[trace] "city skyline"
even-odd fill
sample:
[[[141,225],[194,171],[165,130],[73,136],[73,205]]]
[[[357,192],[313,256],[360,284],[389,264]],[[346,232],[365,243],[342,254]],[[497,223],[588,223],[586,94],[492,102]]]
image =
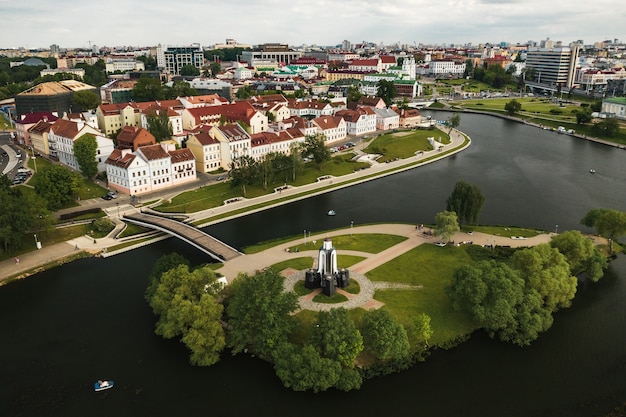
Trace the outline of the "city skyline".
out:
[[[445,3],[420,0],[390,0],[382,2],[369,0],[334,2],[326,0],[312,0],[302,3],[285,3],[274,0],[233,0],[215,5],[208,5],[200,0],[180,0],[176,3],[154,0],[147,4],[134,0],[109,0],[103,8],[102,2],[87,0],[78,3],[62,0],[52,3],[41,0],[29,0],[28,4],[6,0],[0,0],[0,8],[3,12],[3,35],[0,41],[0,48],[47,48],[54,43],[63,48],[133,46],[180,45],[199,43],[203,46],[224,42],[227,37],[244,44],[281,43],[297,46],[304,44],[325,46],[338,45],[345,39],[353,43],[367,41],[379,44],[471,44],[508,42],[514,44],[549,39],[567,44],[581,39],[586,44],[615,39],[625,40],[626,7],[618,6],[611,0],[598,0],[591,9],[581,1],[554,0],[550,2],[535,0],[451,0]]]

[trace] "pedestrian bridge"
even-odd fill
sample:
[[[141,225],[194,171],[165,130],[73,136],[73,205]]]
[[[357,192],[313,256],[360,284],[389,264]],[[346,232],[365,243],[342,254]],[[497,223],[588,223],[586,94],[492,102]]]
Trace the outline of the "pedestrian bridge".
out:
[[[158,230],[174,236],[192,245],[201,250],[220,262],[225,262],[243,254],[242,253],[191,225],[172,219],[160,216],[143,213],[124,214],[123,218],[127,221],[141,226]]]

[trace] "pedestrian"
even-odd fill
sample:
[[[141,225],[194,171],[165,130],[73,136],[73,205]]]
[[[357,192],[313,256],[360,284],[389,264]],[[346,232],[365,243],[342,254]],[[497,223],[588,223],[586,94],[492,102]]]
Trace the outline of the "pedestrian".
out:
[[[75,250],[78,250],[79,249],[77,244],[75,244]]]
[[[18,264],[20,263],[20,261],[18,257],[15,257],[15,263]]]

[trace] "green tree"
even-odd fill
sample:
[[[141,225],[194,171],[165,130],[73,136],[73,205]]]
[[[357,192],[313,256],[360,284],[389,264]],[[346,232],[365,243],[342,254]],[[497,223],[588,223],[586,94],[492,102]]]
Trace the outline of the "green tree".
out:
[[[210,268],[206,267],[190,271],[187,265],[181,264],[176,267],[165,272],[161,276],[158,284],[148,301],[158,319],[155,328],[155,333],[167,339],[178,337],[191,350],[190,361],[193,365],[204,366],[209,366],[219,361],[219,356],[225,345],[225,338],[221,321],[223,306],[214,299],[221,289],[217,281],[216,275]]]
[[[87,133],[78,138],[74,143],[74,155],[82,173],[87,178],[92,178],[96,176],[98,169],[98,163],[96,159],[97,147],[97,142],[95,136],[92,134]]]
[[[220,73],[221,69],[221,63],[216,61],[217,62],[212,62],[209,67],[212,76],[215,77]]]
[[[297,296],[294,292],[284,292],[283,287],[284,278],[276,271],[270,269],[251,276],[241,273],[231,284],[227,307],[227,312],[230,329],[228,340],[234,354],[241,352],[248,348],[263,358],[271,358],[274,350],[286,341],[295,324],[290,315],[298,307]]]
[[[476,186],[461,180],[456,183],[453,192],[448,198],[446,204],[446,210],[455,212],[459,222],[459,226],[464,223],[469,224],[474,224],[477,222],[479,214],[484,204],[485,199],[480,189]]]
[[[613,241],[626,234],[626,213],[615,210],[599,208],[601,209],[591,209],[581,220],[581,224],[595,229],[598,235],[609,239],[609,250],[612,255],[613,253]]]
[[[587,107],[588,108],[582,108],[575,113],[577,121],[577,124],[585,124],[591,122],[592,118],[592,111],[591,109]]]
[[[167,255],[164,255],[159,258],[153,266],[148,277],[149,284],[146,290],[145,299],[149,302],[160,282],[162,274],[181,265],[190,266],[190,262],[180,254],[174,252]]]
[[[511,265],[518,271],[528,287],[537,291],[542,298],[544,307],[552,313],[561,308],[569,307],[576,293],[577,279],[571,275],[569,265],[564,255],[548,244],[541,244],[536,246],[516,251],[511,259]]]
[[[562,233],[552,238],[550,242],[551,246],[559,250],[566,258],[570,267],[570,274],[575,275],[585,272],[593,282],[597,282],[603,275],[603,271],[607,265],[607,260],[593,244],[591,240],[582,235],[579,231],[571,230]]]
[[[78,191],[81,179],[79,174],[68,169],[60,165],[49,165],[39,171],[37,181],[35,185],[35,192],[46,201],[48,210],[52,211],[56,211],[73,202]]]
[[[446,124],[448,127],[448,134],[449,136],[452,130],[457,128],[460,124],[461,119],[460,114],[456,113],[452,115],[446,120]]]
[[[274,355],[274,366],[276,374],[280,379],[285,387],[290,388],[296,391],[304,391],[311,390],[317,393],[328,389],[337,384],[340,378],[342,371],[340,363],[331,359],[321,357],[321,356],[313,346],[307,345],[301,348],[287,343],[283,343],[277,348]]]
[[[157,67],[157,63],[155,57],[142,55],[137,57],[137,60],[142,62],[144,63],[144,67],[146,71],[151,71],[156,70]]]
[[[101,101],[99,95],[94,92],[90,90],[80,90],[73,93],[72,98],[72,111],[86,111],[91,110],[96,108],[100,105]]]
[[[189,83],[181,80],[177,80],[172,82],[172,86],[163,85],[163,94],[164,98],[173,100],[178,97],[195,96],[199,94],[197,90],[191,87]]]
[[[413,319],[412,324],[412,329],[414,336],[418,343],[422,343],[425,347],[429,347],[429,341],[433,335],[434,332],[431,326],[431,317],[424,313],[420,313]]]
[[[240,100],[244,100],[249,98],[253,95],[253,91],[251,87],[249,85],[245,85],[243,86],[238,88],[236,92],[236,98]]]
[[[353,367],[357,356],[363,349],[363,339],[359,331],[350,317],[346,308],[334,308],[327,312],[323,311],[318,314],[315,326],[311,336],[311,344],[315,347],[322,357],[329,358],[339,362],[345,367]]]
[[[458,222],[456,213],[452,211],[444,211],[437,214],[435,218],[435,228],[434,232],[435,236],[441,237],[445,242],[449,241],[452,236],[460,230]]]
[[[464,265],[455,272],[451,285],[448,292],[455,308],[465,310],[471,313],[473,318],[478,325],[486,329],[492,336],[501,330],[515,323],[515,309],[523,301],[524,287],[524,280],[520,278],[518,274],[505,264],[492,260],[490,261],[481,261],[473,265]]]
[[[181,76],[198,76],[200,75],[200,71],[196,66],[191,64],[186,64],[188,65],[184,65],[181,67],[179,72]]]
[[[619,131],[619,123],[616,118],[610,117],[612,118],[607,118],[593,125],[592,130],[594,133],[600,136],[611,137],[615,136]]]
[[[410,347],[406,331],[402,325],[386,310],[382,309],[368,311],[362,319],[361,330],[366,350],[372,353],[375,357],[381,361],[392,361],[406,359],[410,353]]]
[[[0,212],[0,241],[5,252],[11,248],[15,248],[19,249],[24,243],[23,236],[26,231],[35,231],[47,229],[51,223],[51,218],[46,207],[46,202],[37,195],[31,192],[23,192],[23,187],[11,187],[11,183],[5,174],[0,177]]]
[[[152,111],[147,114],[146,118],[147,124],[147,130],[154,136],[156,141],[159,142],[170,139],[173,133],[173,130],[168,116],[167,111],[160,111],[158,112]]]
[[[235,187],[240,186],[244,197],[246,196],[246,186],[251,185],[259,178],[259,166],[252,156],[244,155],[243,156],[237,157],[231,162],[229,175],[231,178],[231,186]]]
[[[378,89],[377,90],[377,96],[382,98],[387,106],[390,106],[393,102],[393,101],[397,96],[397,90],[395,85],[392,81],[384,80],[380,80],[377,85]]]
[[[313,135],[305,135],[305,141],[303,145],[303,155],[311,155],[313,160],[316,165],[318,170],[321,170],[323,163],[329,160],[331,156],[330,150],[325,146],[325,140],[326,138],[324,134],[317,134]]]
[[[522,104],[515,99],[512,99],[512,100],[506,103],[504,107],[505,111],[511,116],[519,112],[522,108]]]
[[[135,101],[142,102],[160,100],[164,99],[165,95],[160,80],[155,78],[147,77],[142,77],[136,83],[132,90],[132,96]]]
[[[352,102],[358,102],[363,95],[360,91],[358,86],[356,85],[352,85],[348,87],[347,92],[347,99],[349,103]]]

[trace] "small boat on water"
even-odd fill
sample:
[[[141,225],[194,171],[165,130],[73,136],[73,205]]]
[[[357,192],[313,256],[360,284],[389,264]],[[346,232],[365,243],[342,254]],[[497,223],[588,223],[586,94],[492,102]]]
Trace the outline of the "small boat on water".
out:
[[[98,381],[94,383],[94,390],[97,391],[101,391],[109,389],[113,387],[114,385],[114,381],[112,380],[98,380]]]
[[[593,174],[597,172],[596,171],[595,169],[590,169],[589,172]]]
[[[328,216],[335,216],[336,214],[336,212],[335,211],[331,209],[331,211],[330,209],[327,213]]]

